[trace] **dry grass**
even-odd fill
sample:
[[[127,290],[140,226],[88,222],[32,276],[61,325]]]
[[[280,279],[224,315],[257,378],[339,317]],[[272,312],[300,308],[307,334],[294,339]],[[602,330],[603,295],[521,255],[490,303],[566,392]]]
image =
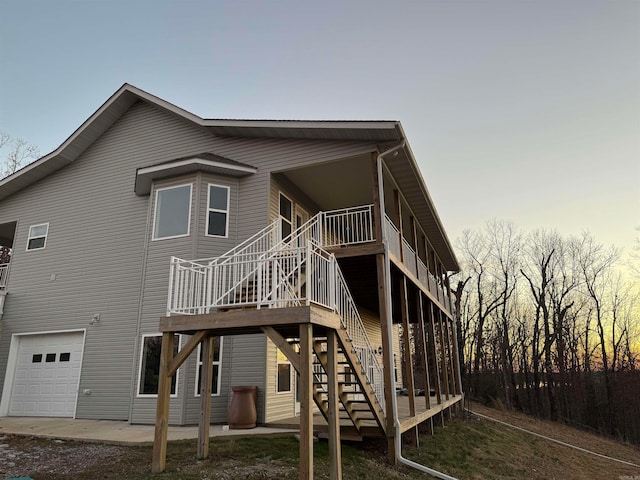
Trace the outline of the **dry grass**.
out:
[[[434,436],[421,436],[420,448],[405,448],[404,452],[407,457],[462,479],[589,479],[640,480],[640,468],[631,467],[579,452],[476,417],[468,419],[454,419],[443,428],[437,428]],[[51,480],[76,479],[146,479],[152,477],[150,470],[151,447],[121,447],[25,437],[5,436],[0,439],[0,478],[23,476]],[[169,443],[166,472],[153,478],[174,480],[233,479],[297,479],[298,443],[292,436],[274,438],[212,439],[210,446],[210,458],[203,460],[195,459],[196,441]],[[615,456],[640,465],[640,449],[578,431],[569,427],[538,421],[522,415],[497,411],[477,406],[479,412],[603,454]],[[388,466],[382,443],[343,444],[343,470],[345,479],[416,479],[427,477],[411,469]],[[314,444],[315,479],[328,479],[328,452],[326,441]]]

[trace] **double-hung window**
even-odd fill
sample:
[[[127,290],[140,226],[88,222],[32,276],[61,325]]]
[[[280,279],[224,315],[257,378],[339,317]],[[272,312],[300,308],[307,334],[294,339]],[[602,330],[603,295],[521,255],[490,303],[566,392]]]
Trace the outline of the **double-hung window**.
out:
[[[208,189],[207,212],[206,236],[224,237],[228,237],[229,211],[229,187],[211,184],[209,184]]]
[[[213,359],[211,372],[212,378],[212,395],[220,395],[221,373],[223,337],[214,336]],[[200,396],[202,374],[203,356],[203,352],[200,344],[198,347],[198,361],[196,374],[195,391],[195,395],[196,397]]]
[[[48,229],[49,223],[44,223],[46,224],[41,224],[30,226],[29,231],[26,251],[36,250],[45,248],[48,233]]]
[[[191,208],[191,184],[159,189],[156,192],[156,197],[154,221],[153,240],[185,236],[189,235]]]
[[[162,340],[162,334],[154,334],[152,335],[144,335],[142,338],[142,348],[139,373],[138,396],[157,396],[158,392],[160,371],[160,363]],[[171,383],[171,395],[175,397],[177,390],[177,372],[172,376]],[[174,335],[174,347],[173,356],[177,355],[180,342],[180,335]]]

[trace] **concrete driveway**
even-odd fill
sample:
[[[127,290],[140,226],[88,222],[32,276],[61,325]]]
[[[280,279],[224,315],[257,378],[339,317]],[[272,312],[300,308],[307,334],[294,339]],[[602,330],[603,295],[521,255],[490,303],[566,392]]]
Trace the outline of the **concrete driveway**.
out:
[[[32,417],[0,417],[0,434],[25,435],[116,444],[146,444],[153,443],[154,425],[133,425],[123,421],[71,419],[67,418]],[[262,427],[246,430],[229,430],[220,425],[210,425],[210,437],[248,436],[257,435],[292,434],[299,432],[295,429]],[[198,438],[198,426],[170,426],[168,430],[168,441]]]

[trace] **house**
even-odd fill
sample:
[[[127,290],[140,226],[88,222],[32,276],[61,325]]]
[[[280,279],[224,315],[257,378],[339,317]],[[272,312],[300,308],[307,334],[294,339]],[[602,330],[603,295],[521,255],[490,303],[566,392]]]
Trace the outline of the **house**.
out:
[[[233,385],[257,386],[257,423],[283,422],[299,413],[301,382],[306,400],[312,394],[317,414],[329,417],[329,384],[337,377],[342,431],[356,436],[385,435],[394,443],[392,403],[399,402],[401,432],[415,436],[417,426],[460,404],[462,397],[455,330],[447,273],[459,270],[457,261],[399,121],[281,121],[204,119],[126,83],[116,92],[57,149],[0,182],[0,302],[3,321],[0,342],[0,414],[128,420],[133,423],[153,423],[166,412],[165,424],[198,424],[205,404],[212,423],[225,423]],[[306,357],[313,372],[313,382],[295,376]],[[307,325],[314,341],[310,355],[299,333]],[[406,386],[407,396],[396,397],[395,387]],[[211,387],[212,396],[199,394]]]

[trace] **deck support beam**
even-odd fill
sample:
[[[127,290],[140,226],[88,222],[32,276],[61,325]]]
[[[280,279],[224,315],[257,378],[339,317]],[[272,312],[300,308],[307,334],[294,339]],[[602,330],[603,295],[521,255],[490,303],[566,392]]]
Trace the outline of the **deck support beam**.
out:
[[[207,458],[209,453],[209,433],[211,409],[212,377],[214,346],[214,338],[211,336],[205,336],[201,342],[202,356],[201,385],[200,389],[201,403],[201,407],[198,434],[198,444],[197,457],[200,459]]]
[[[313,343],[312,324],[301,324],[299,328],[300,332],[300,399],[301,403],[300,430],[299,477],[300,480],[313,480],[313,394],[312,349]]]
[[[169,413],[171,382],[171,376],[168,374],[169,370],[169,366],[173,356],[174,342],[174,334],[170,332],[165,332],[162,336],[159,379],[154,440],[152,463],[152,473],[160,473],[165,470]]]
[[[330,466],[330,480],[342,480],[341,440],[340,433],[340,421],[338,395],[338,374],[337,370],[338,354],[338,345],[336,332],[332,330],[327,333],[327,371],[328,393],[328,435]]]
[[[413,368],[413,356],[412,356],[409,330],[410,326],[409,321],[409,316],[407,282],[406,278],[403,274],[402,278],[400,295],[401,305],[402,329],[402,340],[404,344],[405,360],[405,367],[404,376],[408,391],[410,417],[416,416],[415,395],[415,386]],[[419,438],[416,426],[405,433],[406,438],[410,444],[418,446]]]
[[[428,411],[431,407],[430,392],[431,390],[429,374],[428,354],[427,347],[427,336],[425,328],[424,315],[423,295],[421,291],[418,291],[417,311],[418,315],[420,341],[422,348],[421,355],[422,367],[424,374],[424,379],[423,377],[424,385],[425,407]],[[430,417],[427,427],[429,434],[433,435],[433,422]]]

